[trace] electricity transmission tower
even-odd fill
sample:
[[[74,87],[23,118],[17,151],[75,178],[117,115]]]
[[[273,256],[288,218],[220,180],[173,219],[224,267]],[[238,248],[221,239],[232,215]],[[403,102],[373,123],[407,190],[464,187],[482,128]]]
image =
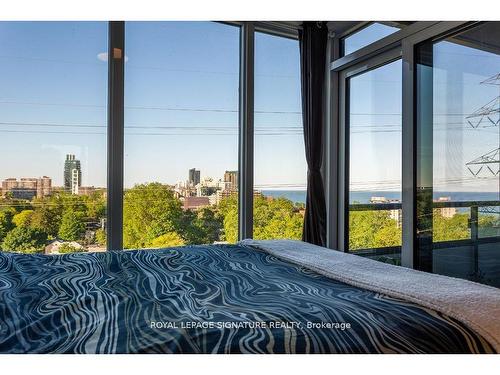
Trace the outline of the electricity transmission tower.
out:
[[[488,171],[494,176],[498,176],[500,172],[499,164],[500,162],[500,148],[497,148],[465,164],[468,169],[474,177],[478,177],[479,173],[485,168]]]
[[[466,117],[466,120],[472,128],[476,128],[483,124],[483,127],[496,127],[500,126],[500,95]],[[481,171],[485,171],[494,176],[500,176],[500,147],[499,147],[484,154],[473,160],[466,163],[468,169],[474,177],[478,177]],[[479,83],[481,84],[494,85],[500,87],[500,73],[499,73]]]

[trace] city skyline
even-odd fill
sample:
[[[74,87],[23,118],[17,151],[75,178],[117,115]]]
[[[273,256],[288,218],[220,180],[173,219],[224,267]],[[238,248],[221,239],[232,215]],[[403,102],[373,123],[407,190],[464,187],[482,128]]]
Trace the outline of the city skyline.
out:
[[[156,181],[172,184],[185,179],[185,169],[195,166],[206,176],[222,176],[225,170],[236,170],[238,166],[238,108],[239,32],[237,27],[209,22],[127,22],[126,27],[124,186],[129,189],[136,184]],[[2,159],[16,161],[2,164],[0,178],[50,175],[55,186],[63,186],[61,171],[64,154],[76,154],[85,172],[80,183],[85,186],[106,187],[107,62],[103,55],[107,50],[107,24],[103,22],[5,22],[0,25],[0,41],[3,51],[0,57],[0,107],[3,115],[0,123],[3,145],[0,155]],[[433,185],[442,191],[498,191],[498,178],[472,178],[465,164],[498,146],[498,127],[473,129],[464,119],[498,94],[498,86],[479,85],[483,80],[498,72],[498,57],[493,54],[443,41],[436,54],[434,85],[436,101],[435,138],[444,147],[436,147]],[[297,41],[256,33],[255,76],[255,187],[261,189],[305,189],[306,169],[301,119],[299,48]],[[352,108],[352,125],[360,142],[359,147],[378,161],[382,168],[367,168],[361,151],[350,155],[360,178],[353,182],[353,190],[400,190],[400,165],[385,149],[384,142],[400,143],[400,111],[378,93],[381,87],[385,92],[401,85],[400,67],[396,67],[370,81],[359,75],[360,94]],[[471,55],[481,60],[480,68],[473,65]],[[452,77],[458,71],[468,72],[457,79]],[[460,85],[462,98],[453,94]],[[453,96],[454,101],[436,99]]]
[[[174,187],[178,185],[191,185],[195,187],[208,181],[223,182],[231,182],[237,186],[238,171],[225,169],[224,172],[217,175],[202,174],[202,169],[195,167],[186,169],[186,178],[175,181],[149,181],[139,182],[134,185],[146,184],[146,183],[157,182]],[[71,187],[66,186],[63,179],[63,184],[53,184],[54,177],[41,174],[35,174],[31,176],[22,175],[10,176],[0,179],[4,182],[9,181],[20,182],[23,180],[29,181],[39,179],[49,179],[51,182],[51,188],[55,189],[60,188],[71,190]],[[370,189],[361,189],[351,190],[351,193],[377,192],[400,193],[400,190],[390,189],[382,189],[378,188]],[[269,191],[273,190],[282,191],[305,191],[305,189],[300,189],[287,187],[286,189],[279,188],[275,189],[271,188],[262,188],[256,190],[265,191]],[[455,192],[474,193],[478,190],[463,191],[457,190],[445,190],[433,189],[437,193]],[[62,164],[62,176],[66,175],[66,167],[65,165],[68,160],[68,157],[78,157],[75,155],[67,154]],[[197,171],[196,184],[191,184],[191,175],[192,171]],[[90,185],[82,187],[87,188],[107,189],[106,185],[100,186]],[[498,193],[497,190],[486,191],[483,193]],[[84,171],[80,170],[80,177],[85,175]],[[237,177],[227,177],[228,174]],[[125,189],[134,187],[124,187]],[[227,181],[226,178],[232,179]]]
[[[150,181],[160,181],[172,184],[184,178],[186,167],[196,165],[210,176],[222,175],[225,170],[236,170],[238,166],[238,134],[239,31],[237,27],[209,22],[127,22],[126,32],[125,103],[125,187]],[[0,167],[0,179],[16,175],[51,175],[56,185],[62,185],[60,173],[62,159],[65,154],[77,154],[86,173],[81,183],[87,186],[106,186],[107,63],[104,54],[107,50],[107,22],[5,22],[0,25],[0,42],[2,46],[0,77],[3,83],[0,89],[0,106],[2,113],[0,128],[5,145],[0,154],[4,158],[10,157],[17,162]],[[305,185],[306,174],[301,119],[298,41],[256,33],[255,123],[256,127],[256,184],[278,184]],[[286,165],[280,161],[269,163],[271,153],[283,155]]]

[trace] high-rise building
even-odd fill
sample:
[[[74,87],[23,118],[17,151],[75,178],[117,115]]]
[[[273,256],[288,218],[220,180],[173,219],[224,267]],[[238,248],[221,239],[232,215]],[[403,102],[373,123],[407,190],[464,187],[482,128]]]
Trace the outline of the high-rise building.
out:
[[[79,188],[81,184],[79,178],[80,175],[79,170],[78,171],[75,167],[71,172],[71,193],[77,195],[79,194]]]
[[[77,176],[78,186],[79,188],[81,185],[81,167],[80,160],[77,160],[73,154],[67,154],[64,166],[64,188],[69,191],[73,191],[73,170],[76,170],[78,172],[74,172],[79,176]]]
[[[188,179],[189,185],[194,186],[198,185],[200,182],[200,170],[195,169],[197,168],[191,168],[193,169],[189,169],[189,174]]]
[[[225,171],[224,176],[224,181],[226,184],[226,189],[231,190],[237,190],[238,188],[238,171]]]

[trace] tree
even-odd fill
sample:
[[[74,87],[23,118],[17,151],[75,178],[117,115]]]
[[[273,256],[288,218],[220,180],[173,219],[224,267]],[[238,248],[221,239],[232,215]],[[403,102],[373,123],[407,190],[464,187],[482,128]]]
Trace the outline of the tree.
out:
[[[104,196],[101,191],[97,191],[86,197],[85,203],[86,207],[86,211],[88,218],[98,221],[106,215],[106,200]]]
[[[1,243],[8,232],[14,228],[14,225],[12,221],[14,214],[15,211],[12,209],[8,209],[0,211],[0,243]]]
[[[223,226],[223,217],[218,213],[216,209],[209,207],[204,207],[197,211],[185,210],[182,215],[179,227],[178,232],[187,244],[197,244],[212,243],[220,240],[220,238]]]
[[[85,225],[82,219],[82,215],[69,210],[64,213],[62,218],[61,223],[59,230],[58,235],[61,239],[69,241],[76,241],[80,239],[85,230]]]
[[[378,211],[351,211],[349,214],[349,249],[353,250],[362,249],[368,249],[382,247],[401,246],[401,227],[398,228],[396,220],[392,219],[388,210],[380,210]]]
[[[146,247],[155,239],[165,234],[174,232],[179,233],[179,228],[181,223],[182,211],[180,199],[175,198],[172,190],[169,186],[158,183],[150,183],[137,185],[125,192],[124,199],[124,227],[123,231],[125,248],[142,248]]]
[[[254,238],[259,239],[283,238],[290,239],[300,239],[302,235],[303,217],[298,208],[293,202],[285,198],[272,198],[261,196],[254,196]],[[223,199],[219,206],[220,214],[223,218],[224,238],[230,243],[238,241],[238,205],[236,195]]]
[[[47,234],[39,230],[24,226],[20,226],[13,229],[6,235],[4,240],[2,244],[2,248],[7,251],[15,251],[25,253],[35,253],[39,252],[43,250],[47,240]]]
[[[220,240],[220,236],[223,229],[223,217],[215,210],[209,207],[204,207],[197,212],[197,216],[196,218],[195,225],[202,229],[203,235],[199,240],[198,244],[208,243],[212,243]]]
[[[85,222],[90,222],[97,226],[106,213],[106,206],[105,195],[103,191],[97,191],[88,196],[84,195],[73,195],[68,192],[60,191],[55,190],[51,196],[38,198],[34,198],[30,201],[24,200],[14,199],[11,194],[7,194],[2,201],[4,206],[12,206],[5,210],[0,211],[0,244],[8,233],[16,226],[28,227],[39,230],[47,235],[51,239],[62,235],[63,239],[72,240],[81,240],[83,236],[85,228]],[[63,214],[66,215],[64,224],[62,221]],[[101,237],[101,243],[106,240]],[[67,213],[72,211],[73,215]]]
[[[402,232],[401,227],[397,227],[395,220],[386,221],[385,225],[378,230],[374,235],[374,242],[377,247],[392,247],[401,246],[402,236]]]
[[[97,243],[102,246],[106,246],[107,240],[107,238],[106,231],[102,229],[98,229],[95,234],[95,238]]]
[[[62,210],[47,203],[36,208],[31,218],[31,227],[42,230],[49,235],[53,237],[57,236],[61,222]]]
[[[181,246],[186,245],[184,241],[177,233],[173,232],[168,232],[154,239],[149,243],[148,247],[157,248],[163,248],[168,247]]]
[[[254,196],[254,238],[259,239],[301,239],[302,234],[303,218],[298,209],[289,199],[283,198],[270,198],[262,196]]]
[[[468,220],[469,220],[469,215],[464,213],[457,213],[451,217],[443,217],[440,209],[433,209],[433,241],[440,241],[461,240],[470,238],[470,232]]]
[[[83,247],[76,247],[72,245],[69,243],[64,243],[59,246],[58,251],[60,254],[73,253],[80,252],[84,252],[84,251]]]
[[[485,237],[498,236],[500,232],[499,230],[500,226],[500,216],[497,214],[486,214],[484,215],[480,215],[478,219],[478,226],[481,233],[481,236]]]
[[[64,193],[60,193],[55,197],[58,205],[62,206],[63,211],[71,211],[76,214],[82,217],[89,217],[88,212],[87,203],[88,197],[79,195],[74,195],[66,192]]]
[[[238,239],[238,203],[236,194],[226,198],[221,201],[219,205],[219,209],[220,213],[223,218],[223,227],[224,231],[221,240],[224,240],[230,243],[235,243]]]
[[[14,216],[12,220],[13,223],[18,227],[27,226],[25,227],[30,226],[31,222],[34,212],[33,210],[24,210],[19,213],[15,215]]]
[[[203,228],[200,228],[197,224],[197,215],[195,211],[189,210],[185,210],[181,215],[178,227],[179,229],[179,234],[187,244],[200,244],[204,235]]]

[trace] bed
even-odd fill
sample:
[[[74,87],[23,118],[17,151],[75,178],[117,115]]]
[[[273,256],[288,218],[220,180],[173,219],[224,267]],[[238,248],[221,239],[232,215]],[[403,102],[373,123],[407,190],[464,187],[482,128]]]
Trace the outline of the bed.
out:
[[[495,353],[499,351],[500,294],[498,289],[432,274],[429,285],[445,285],[444,291],[425,292],[427,274],[295,241],[243,241],[235,245],[211,245],[178,247],[162,249],[57,255],[28,255],[0,252],[0,353]],[[472,308],[461,306],[460,298],[469,300],[473,295]],[[447,293],[444,304],[435,303],[442,300],[441,292]],[[482,306],[479,312],[474,311],[475,305]],[[469,297],[463,292],[472,289]]]

